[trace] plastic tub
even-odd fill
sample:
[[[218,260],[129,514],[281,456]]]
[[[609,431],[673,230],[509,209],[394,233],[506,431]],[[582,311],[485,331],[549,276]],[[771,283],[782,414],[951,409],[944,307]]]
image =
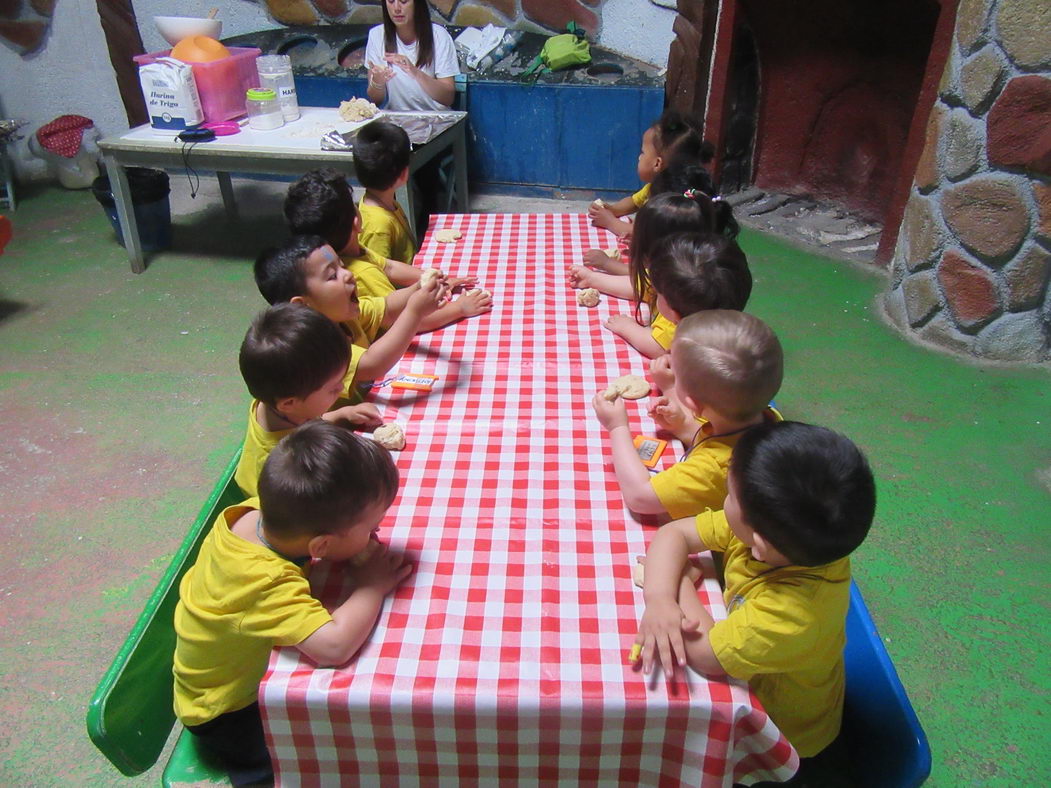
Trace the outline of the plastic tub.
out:
[[[171,220],[169,194],[170,190],[168,174],[162,170],[129,167],[127,174],[135,218],[144,252],[153,252],[169,248],[171,244]],[[117,211],[108,176],[103,175],[95,179],[91,186],[93,194],[105,212],[116,234],[118,244],[125,245]]]
[[[229,47],[230,57],[206,63],[190,63],[194,76],[206,122],[220,122],[246,115],[245,96],[247,90],[260,84],[255,61],[262,51],[255,47]],[[140,66],[149,64],[161,57],[169,56],[171,49],[158,52],[135,56],[133,60]]]

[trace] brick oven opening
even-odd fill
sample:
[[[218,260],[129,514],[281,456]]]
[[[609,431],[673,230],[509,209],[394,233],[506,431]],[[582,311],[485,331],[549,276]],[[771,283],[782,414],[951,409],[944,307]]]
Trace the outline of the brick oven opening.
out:
[[[692,14],[700,31],[693,37],[698,43],[698,85],[693,109],[704,111],[706,137],[716,145],[715,173],[725,193],[746,190],[738,199],[743,213],[773,217],[775,211],[796,222],[801,203],[825,212],[813,237],[825,230],[826,239],[837,234],[881,263],[890,257],[894,239],[878,238],[881,227],[896,232],[922,146],[926,121],[948,51],[957,0],[704,0]],[[711,43],[710,58],[703,50],[706,37]]]

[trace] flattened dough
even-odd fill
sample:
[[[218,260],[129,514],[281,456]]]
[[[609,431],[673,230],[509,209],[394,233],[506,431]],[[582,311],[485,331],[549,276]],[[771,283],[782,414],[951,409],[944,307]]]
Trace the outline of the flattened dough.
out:
[[[452,228],[444,228],[436,231],[434,235],[435,241],[443,243],[452,243],[463,237],[460,231]]]
[[[603,396],[610,401],[614,401],[618,396],[633,400],[648,396],[651,390],[650,385],[644,377],[636,375],[625,375],[612,382],[609,387],[603,392]]]

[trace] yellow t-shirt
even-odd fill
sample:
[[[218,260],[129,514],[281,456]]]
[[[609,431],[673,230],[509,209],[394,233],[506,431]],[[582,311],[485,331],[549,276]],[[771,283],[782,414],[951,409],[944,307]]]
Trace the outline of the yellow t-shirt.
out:
[[[177,638],[174,657],[174,712],[185,725],[199,725],[225,713],[244,708],[257,700],[258,686],[266,668],[271,649],[276,645],[297,645],[333,618],[311,594],[304,569],[265,547],[249,542],[231,532],[230,527],[246,514],[259,507],[257,498],[224,509],[203,543],[195,565],[188,570],[180,584],[180,598],[173,617]]]
[[[354,402],[361,402],[361,396],[357,388],[357,384],[371,383],[371,381],[356,381],[357,370],[362,356],[381,331],[386,309],[385,298],[363,296],[359,298],[360,314],[357,320],[340,324],[349,338],[351,357],[347,373],[344,379],[344,388],[341,396]]]
[[[342,265],[353,273],[357,282],[359,296],[364,296],[384,298],[396,289],[385,272],[386,258],[362,246],[360,255],[356,257],[341,256]]]
[[[268,432],[260,425],[255,413],[260,401],[253,399],[249,409],[247,430],[241,456],[235,474],[235,481],[248,498],[258,496],[258,481],[264,464],[269,454],[283,437],[290,433],[291,429]]]
[[[732,534],[723,512],[708,511],[696,517],[697,534],[707,547],[724,553],[724,599],[729,613],[726,619],[715,623],[708,636],[718,661],[730,676],[748,681],[771,718],[803,758],[816,755],[835,739],[841,726],[845,683],[843,654],[850,585],[850,563],[848,557],[817,567],[791,566],[774,568],[753,558],[749,548]]]
[[[641,208],[649,199],[651,190],[651,184],[647,183],[642,188],[632,195],[632,200],[637,208]]]
[[[407,219],[401,206],[395,200],[395,208],[392,212],[381,206],[365,204],[365,195],[357,205],[362,227],[359,237],[359,243],[382,257],[406,263],[411,265],[417,250]]]
[[[676,329],[676,324],[672,322],[655,309],[651,323],[651,335],[665,351],[669,351]]]
[[[650,480],[651,485],[662,505],[673,519],[697,515],[707,509],[722,510],[727,492],[727,478],[728,466],[734,446],[745,430],[728,435],[714,435],[707,420],[697,418],[700,428],[694,443],[684,458],[671,467],[652,476]],[[768,408],[764,413],[766,420],[781,421],[780,414]]]

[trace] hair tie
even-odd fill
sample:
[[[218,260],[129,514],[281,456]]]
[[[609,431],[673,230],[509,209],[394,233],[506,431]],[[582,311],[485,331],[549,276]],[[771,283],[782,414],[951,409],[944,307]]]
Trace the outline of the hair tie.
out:
[[[723,200],[723,198],[720,194],[716,194],[710,198],[712,202],[719,202]]]
[[[697,189],[690,188],[683,192],[683,197],[696,201],[697,197]]]

